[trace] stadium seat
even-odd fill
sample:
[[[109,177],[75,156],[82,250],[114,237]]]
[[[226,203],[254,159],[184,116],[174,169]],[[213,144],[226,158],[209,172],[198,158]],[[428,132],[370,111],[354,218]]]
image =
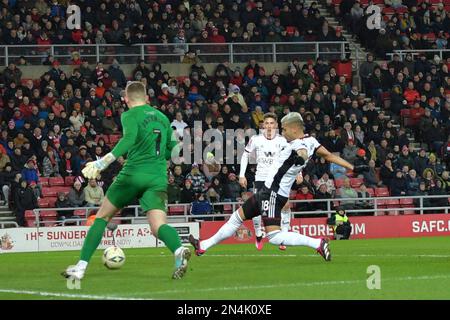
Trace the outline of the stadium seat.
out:
[[[224,212],[222,213],[232,213],[232,205],[230,204],[224,204],[223,207]]]
[[[344,182],[344,179],[336,179],[334,180],[335,186],[336,190],[337,189],[343,186]]]
[[[402,198],[399,200],[399,204],[404,208],[408,208],[415,207],[414,204],[414,200],[411,198]]]
[[[296,30],[296,27],[294,26],[286,26],[286,32],[289,36],[293,36]]]
[[[97,144],[99,140],[102,139],[104,140],[107,145],[109,142],[109,136],[107,135],[97,135],[95,139],[95,141]]]
[[[47,198],[42,198],[38,199],[38,204],[39,208],[48,208],[49,206],[49,197],[45,197]]]
[[[65,186],[57,186],[52,188],[53,189],[54,189],[56,193],[55,195],[56,197],[58,193],[61,192],[65,193],[67,196],[71,189],[71,187]]]
[[[86,210],[82,209],[76,209],[78,210],[74,210],[74,214],[75,216],[84,217],[86,216]]]
[[[388,188],[384,187],[380,187],[382,188],[375,188],[375,196],[378,197],[389,197],[390,195]]]
[[[48,197],[46,198],[42,198],[45,199],[48,201],[48,207],[51,208],[55,208],[57,199],[57,197]]]
[[[402,211],[402,214],[405,215],[411,215],[416,214],[416,211],[412,210],[406,210]]]
[[[40,182],[41,186],[45,187],[43,186],[49,186],[49,178],[47,177],[39,177],[39,184]]]
[[[120,140],[121,136],[122,135],[109,135],[109,143],[113,145],[117,143]]]
[[[170,206],[169,209],[169,215],[183,215],[184,213],[184,206]]]
[[[64,184],[64,178],[60,177],[50,177],[49,180],[49,185],[52,186],[63,186]]]
[[[73,185],[75,178],[74,176],[66,176],[64,179],[64,185],[67,186],[73,186]]]
[[[57,196],[57,192],[55,187],[43,187],[42,189],[42,193],[43,197],[55,197]]]
[[[388,210],[388,215],[399,215],[399,211],[398,210],[394,210],[392,209],[396,209],[400,208],[399,200],[397,199],[390,199],[386,200],[386,206]]]
[[[359,188],[360,186],[364,181],[364,179],[362,178],[350,178],[351,187],[354,188]]]
[[[375,193],[374,188],[367,188],[367,192],[369,193],[370,197],[374,197],[375,195]]]
[[[297,192],[296,190],[291,190],[289,195],[289,199],[295,199]]]
[[[40,212],[40,216],[44,219],[50,217],[55,217],[57,216],[57,212],[53,210],[49,211],[42,211]]]

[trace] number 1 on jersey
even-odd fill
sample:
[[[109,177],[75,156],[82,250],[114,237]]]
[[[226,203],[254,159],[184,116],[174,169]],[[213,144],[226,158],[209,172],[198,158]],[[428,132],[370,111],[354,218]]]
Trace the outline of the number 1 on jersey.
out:
[[[157,137],[155,142],[156,154],[158,157],[160,154],[161,135],[161,130],[157,129],[154,129],[152,133],[157,135]]]

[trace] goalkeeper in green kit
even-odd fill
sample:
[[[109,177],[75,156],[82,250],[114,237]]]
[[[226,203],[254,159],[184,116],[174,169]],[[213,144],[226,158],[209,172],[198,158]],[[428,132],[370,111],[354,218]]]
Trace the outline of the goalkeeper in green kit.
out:
[[[118,211],[129,204],[138,197],[142,209],[146,212],[152,233],[166,245],[175,255],[175,270],[172,279],[181,279],[187,271],[187,264],[191,254],[190,250],[182,245],[177,231],[166,223],[167,183],[166,160],[170,159],[172,149],[178,144],[172,137],[172,129],[168,119],[164,114],[147,104],[147,97],[145,87],[141,82],[131,82],[126,87],[125,101],[129,107],[128,111],[122,114],[123,136],[112,151],[99,160],[87,163],[82,172],[87,179],[94,179],[105,169],[121,155],[128,153],[128,158],[124,167],[109,188],[96,216],[95,222],[90,228],[83,245],[79,262],[73,266],[69,266],[63,274],[67,278],[74,278],[81,280],[84,276],[88,264],[94,252],[100,243],[107,224]]]

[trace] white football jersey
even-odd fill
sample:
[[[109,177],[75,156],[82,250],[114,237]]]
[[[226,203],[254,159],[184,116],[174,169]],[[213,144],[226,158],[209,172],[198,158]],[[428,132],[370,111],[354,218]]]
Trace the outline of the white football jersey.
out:
[[[283,149],[275,160],[274,164],[269,168],[269,172],[265,181],[265,186],[272,189],[280,195],[288,198],[292,186],[295,181],[297,176],[307,164],[316,151],[321,145],[315,138],[305,135],[303,138],[294,140],[288,143],[288,146]],[[301,149],[307,149],[308,160],[302,165],[295,165],[295,161],[297,156],[297,151]]]
[[[267,139],[263,134],[259,134],[252,137],[244,150],[249,153],[255,153],[257,166],[256,171],[255,177],[255,181],[265,181],[269,171],[269,169],[278,157],[282,148],[288,147],[288,143],[283,136],[277,134],[273,139]]]

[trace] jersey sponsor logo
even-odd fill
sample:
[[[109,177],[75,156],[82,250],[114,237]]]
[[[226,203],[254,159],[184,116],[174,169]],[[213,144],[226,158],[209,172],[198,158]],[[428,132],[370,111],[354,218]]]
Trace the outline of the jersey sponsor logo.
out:
[[[252,233],[245,225],[241,225],[241,226],[235,233],[233,237],[235,239],[239,241],[247,241],[253,237]]]
[[[273,165],[272,164],[274,161],[274,159],[266,158],[259,158],[258,161],[259,164],[269,165]]]
[[[265,156],[268,157],[274,157],[275,153],[275,152],[270,151],[268,152],[264,152]]]

